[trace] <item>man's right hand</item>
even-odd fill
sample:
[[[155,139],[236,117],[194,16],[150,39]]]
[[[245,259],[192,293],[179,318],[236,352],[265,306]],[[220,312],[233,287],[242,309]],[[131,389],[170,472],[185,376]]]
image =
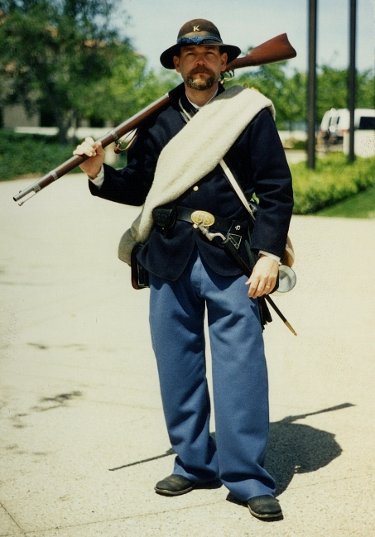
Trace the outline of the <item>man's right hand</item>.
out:
[[[82,163],[79,167],[85,173],[91,178],[95,178],[99,173],[104,162],[105,152],[102,147],[100,142],[95,142],[92,137],[87,137],[81,144],[77,146],[73,153],[75,155],[87,155],[89,158]]]

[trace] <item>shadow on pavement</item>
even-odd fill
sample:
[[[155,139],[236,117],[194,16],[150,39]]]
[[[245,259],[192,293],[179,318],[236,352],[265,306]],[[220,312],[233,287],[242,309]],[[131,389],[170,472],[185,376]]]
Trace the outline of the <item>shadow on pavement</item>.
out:
[[[318,411],[294,416],[288,416],[280,421],[271,423],[270,430],[270,439],[266,462],[267,469],[274,478],[277,484],[277,496],[285,491],[292,479],[294,474],[312,472],[327,465],[342,453],[342,449],[335,439],[334,434],[295,422],[310,416],[335,411],[354,406],[351,402],[339,405]]]
[[[313,415],[340,410],[354,406],[350,403],[344,403],[336,406],[305,414],[285,417],[281,421],[270,423],[270,439],[266,462],[266,467],[277,483],[277,496],[285,491],[295,474],[315,471],[327,465],[342,453],[340,445],[336,442],[334,434],[295,422]],[[160,459],[174,454],[172,447],[164,453],[153,457],[122,465],[108,470],[114,471]]]

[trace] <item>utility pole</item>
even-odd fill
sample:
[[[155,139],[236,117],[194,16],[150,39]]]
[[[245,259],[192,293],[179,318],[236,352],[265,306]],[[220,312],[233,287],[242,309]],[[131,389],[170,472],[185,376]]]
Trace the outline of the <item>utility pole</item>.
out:
[[[316,142],[315,138],[316,120],[317,115],[316,112],[316,59],[317,23],[317,4],[318,0],[309,0],[308,19],[308,71],[307,106],[307,116],[308,124],[307,132],[308,144],[307,148],[308,152],[307,164],[309,169],[315,169],[315,163],[316,159],[315,148]]]
[[[350,7],[349,12],[349,58],[348,81],[348,105],[350,122],[349,120],[349,143],[348,162],[354,162],[355,158],[355,150],[354,146],[355,140],[354,118],[356,103],[356,30],[357,8],[357,0],[349,0]]]

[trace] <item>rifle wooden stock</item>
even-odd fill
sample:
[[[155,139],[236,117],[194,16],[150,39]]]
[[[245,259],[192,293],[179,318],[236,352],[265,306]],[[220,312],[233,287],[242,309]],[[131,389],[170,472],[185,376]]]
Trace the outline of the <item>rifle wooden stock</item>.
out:
[[[254,48],[245,56],[237,58],[227,65],[226,71],[229,71],[241,68],[261,65],[294,58],[296,55],[296,50],[291,46],[286,33],[277,36],[269,40]]]
[[[281,34],[273,38],[254,48],[245,56],[235,59],[227,65],[226,71],[232,71],[238,68],[250,67],[289,59],[296,56],[296,52],[289,42],[286,34]],[[179,85],[168,93],[158,99],[124,122],[115,127],[104,136],[98,139],[103,148],[114,142],[116,142],[127,133],[136,128],[147,118],[152,114],[167,104],[170,100],[174,92],[178,91]],[[21,191],[13,197],[14,201],[18,202],[27,196],[29,196],[18,204],[21,205],[31,197],[41,190],[77,167],[89,157],[85,156],[73,156],[56,168],[49,172],[36,182]]]

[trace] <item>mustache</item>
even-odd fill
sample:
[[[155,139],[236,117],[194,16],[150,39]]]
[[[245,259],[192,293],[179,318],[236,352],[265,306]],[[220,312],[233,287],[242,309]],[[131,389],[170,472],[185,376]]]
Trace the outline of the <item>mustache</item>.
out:
[[[190,71],[189,76],[193,76],[192,75],[204,73],[209,75],[214,76],[214,75],[213,71],[204,66],[198,66],[196,67]]]

